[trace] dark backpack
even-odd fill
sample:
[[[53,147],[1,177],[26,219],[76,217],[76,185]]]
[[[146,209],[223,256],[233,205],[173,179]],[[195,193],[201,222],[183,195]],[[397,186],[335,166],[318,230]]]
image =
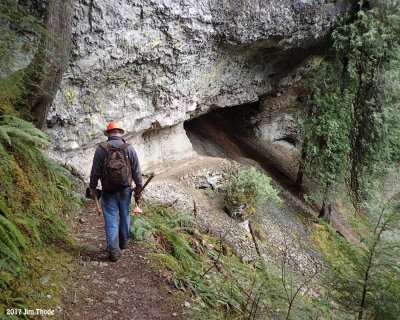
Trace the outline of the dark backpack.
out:
[[[101,147],[104,148],[107,154],[103,166],[102,179],[104,184],[102,188],[106,191],[116,191],[120,190],[125,186],[130,186],[132,183],[132,174],[130,162],[125,150],[129,147],[130,144],[124,143],[118,147],[115,147],[105,142],[100,144]]]

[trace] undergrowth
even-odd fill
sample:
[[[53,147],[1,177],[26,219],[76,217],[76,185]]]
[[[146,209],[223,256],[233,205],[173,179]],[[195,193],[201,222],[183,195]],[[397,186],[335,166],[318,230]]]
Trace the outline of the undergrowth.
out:
[[[282,282],[280,266],[276,266],[262,261],[255,261],[250,264],[242,262],[232,251],[226,249],[227,245],[221,241],[209,235],[200,233],[192,216],[179,214],[169,207],[155,204],[147,204],[142,215],[133,216],[130,230],[133,237],[139,241],[146,241],[153,252],[151,255],[153,267],[167,278],[173,286],[192,298],[190,305],[186,310],[186,317],[192,319],[286,319],[288,308],[288,300]],[[316,319],[325,316],[330,319],[341,319],[330,312],[332,308],[329,302],[322,298],[316,299],[306,294],[301,293],[295,300],[290,319]],[[289,290],[294,290],[297,283],[303,281],[303,277],[290,271],[291,282],[285,284]]]
[[[56,258],[63,253],[67,253],[73,244],[62,219],[67,209],[75,208],[77,201],[70,195],[71,183],[65,170],[49,159],[41,152],[40,147],[47,143],[47,139],[44,133],[36,128],[31,124],[15,116],[1,115],[0,120],[0,266],[0,313],[4,315],[4,308],[31,308],[35,305],[44,306],[46,301],[50,299],[37,290],[40,286],[27,290],[30,286],[36,283],[35,278],[41,277],[46,269],[43,265],[50,266],[64,260]],[[49,249],[58,248],[58,252]]]
[[[263,207],[268,200],[279,204],[283,201],[279,197],[277,190],[274,189],[271,184],[271,178],[261,172],[253,167],[248,167],[236,164],[233,164],[225,168],[225,174],[226,180],[223,185],[224,197],[224,206],[231,216],[241,215],[242,217],[246,215],[251,214]]]

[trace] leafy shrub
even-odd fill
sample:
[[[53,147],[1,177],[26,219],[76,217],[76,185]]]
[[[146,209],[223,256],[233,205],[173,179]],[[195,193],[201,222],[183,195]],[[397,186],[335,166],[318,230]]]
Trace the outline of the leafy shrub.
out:
[[[212,186],[208,186],[210,187],[207,187],[204,191],[209,198],[214,199],[217,195],[218,191]]]
[[[234,164],[226,168],[225,172],[227,177],[224,187],[225,194],[224,199],[224,203],[225,207],[232,216],[249,214],[261,209],[267,201],[272,201],[275,203],[281,203],[278,193],[270,184],[271,180],[270,178],[253,167],[246,167]]]

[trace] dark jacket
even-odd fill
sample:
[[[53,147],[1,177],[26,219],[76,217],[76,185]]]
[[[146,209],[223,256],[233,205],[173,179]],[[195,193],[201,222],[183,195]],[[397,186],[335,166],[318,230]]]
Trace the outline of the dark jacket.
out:
[[[96,189],[99,179],[100,179],[104,189],[104,182],[102,177],[103,167],[104,162],[107,154],[103,147],[98,146],[93,159],[93,163],[90,176],[90,182],[89,187],[92,189]],[[127,155],[130,160],[132,172],[132,178],[136,186],[140,188],[143,185],[141,171],[137,155],[134,148],[131,144],[126,150]],[[113,136],[108,139],[107,143],[115,147],[121,146],[124,142],[122,137]]]

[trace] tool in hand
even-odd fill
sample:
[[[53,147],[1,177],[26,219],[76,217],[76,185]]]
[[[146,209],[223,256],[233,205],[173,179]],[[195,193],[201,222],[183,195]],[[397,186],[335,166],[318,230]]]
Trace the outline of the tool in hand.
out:
[[[100,206],[99,199],[101,196],[101,191],[100,189],[96,189],[94,193],[92,194],[91,195],[90,188],[87,188],[86,191],[85,197],[88,198],[93,199],[95,202],[96,210],[99,215],[102,214],[102,210]]]
[[[139,206],[139,202],[140,196],[143,191],[150,181],[154,178],[155,174],[153,173],[151,173],[149,177],[145,183],[140,190],[138,190],[137,194],[135,190],[135,196],[134,194],[135,200],[135,207],[132,212],[133,213],[138,214],[142,213],[142,211]]]

